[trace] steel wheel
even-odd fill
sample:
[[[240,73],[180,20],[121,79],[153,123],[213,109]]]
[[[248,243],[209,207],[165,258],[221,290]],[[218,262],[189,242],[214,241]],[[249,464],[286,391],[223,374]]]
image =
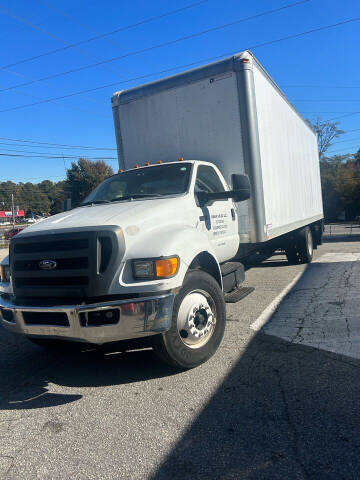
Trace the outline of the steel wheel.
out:
[[[189,293],[182,301],[180,305],[177,322],[177,326],[180,337],[183,343],[189,347],[194,349],[199,348],[206,344],[210,339],[214,330],[216,322],[216,312],[214,302],[209,294],[202,290],[196,290]]]
[[[313,243],[312,234],[310,229],[308,229],[307,232],[307,243],[308,253],[311,258],[313,255]]]
[[[198,270],[188,272],[184,280],[183,285],[174,298],[174,302],[171,327],[168,331],[153,337],[152,344],[158,356],[167,363],[178,368],[193,368],[208,360],[216,351],[220,344],[224,334],[226,319],[226,308],[224,295],[217,280],[206,272]]]

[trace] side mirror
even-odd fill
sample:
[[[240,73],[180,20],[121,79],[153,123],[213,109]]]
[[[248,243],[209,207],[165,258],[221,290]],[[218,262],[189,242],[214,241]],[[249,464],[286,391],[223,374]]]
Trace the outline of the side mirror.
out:
[[[251,188],[249,179],[247,175],[239,174],[233,174],[232,177],[232,185],[234,196],[232,197],[236,203],[237,202],[238,202],[246,200],[250,198],[250,192]]]

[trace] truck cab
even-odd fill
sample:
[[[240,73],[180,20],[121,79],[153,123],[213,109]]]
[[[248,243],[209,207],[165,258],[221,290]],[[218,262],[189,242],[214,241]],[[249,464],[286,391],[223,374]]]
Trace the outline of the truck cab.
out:
[[[235,289],[243,278],[240,264],[234,263],[234,268],[222,268],[236,255],[239,245],[236,202],[247,199],[250,194],[250,187],[246,176],[234,175],[234,183],[246,185],[243,189],[231,189],[216,166],[208,162],[180,159],[176,161],[133,168],[114,175],[103,182],[76,208],[49,218],[24,230],[11,240],[10,257],[2,264],[2,276],[0,305],[3,325],[12,332],[24,334],[37,343],[47,344],[49,340],[65,340],[98,344],[149,336],[161,357],[169,363],[184,368],[192,367],[204,361],[212,355],[221,341],[225,325],[224,291]],[[11,275],[4,273],[10,268]]]

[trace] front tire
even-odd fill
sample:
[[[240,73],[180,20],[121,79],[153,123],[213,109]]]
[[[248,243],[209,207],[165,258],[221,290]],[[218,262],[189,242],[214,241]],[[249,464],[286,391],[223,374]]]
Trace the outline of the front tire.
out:
[[[183,286],[175,298],[172,319],[172,325],[170,330],[154,338],[153,347],[158,356],[167,363],[178,368],[189,369],[195,367],[208,360],[216,351],[220,344],[224,334],[226,319],[226,309],[224,296],[217,281],[208,273],[201,271],[191,271],[186,275]]]

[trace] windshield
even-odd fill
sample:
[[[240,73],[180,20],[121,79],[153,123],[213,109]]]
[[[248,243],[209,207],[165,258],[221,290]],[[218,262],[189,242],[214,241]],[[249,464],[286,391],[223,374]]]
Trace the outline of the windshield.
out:
[[[147,198],[179,194],[185,193],[188,189],[192,164],[190,163],[180,163],[174,164],[167,164],[130,170],[113,176],[103,182],[92,192],[86,198],[82,203],[82,205],[97,203],[106,203],[136,198]]]

